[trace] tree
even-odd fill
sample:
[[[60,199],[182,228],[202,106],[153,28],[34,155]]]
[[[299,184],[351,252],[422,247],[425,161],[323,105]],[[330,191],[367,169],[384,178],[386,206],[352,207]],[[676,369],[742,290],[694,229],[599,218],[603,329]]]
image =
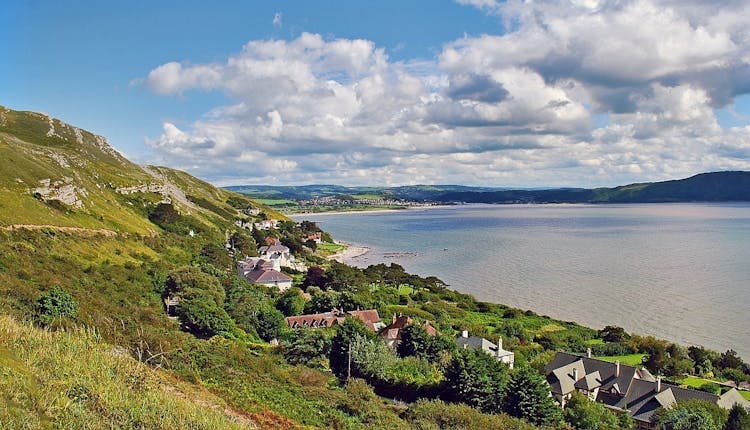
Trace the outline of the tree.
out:
[[[563,414],[565,421],[578,430],[614,430],[632,427],[632,419],[629,426],[623,422],[613,413],[601,404],[590,400],[580,393],[574,391],[573,395],[566,405]],[[621,416],[629,418],[626,413]]]
[[[213,296],[204,290],[193,288],[187,288],[181,292],[179,304],[176,309],[176,312],[181,322],[186,329],[197,336],[206,337],[211,337],[215,335],[221,335],[226,336],[231,334],[234,330],[234,323],[227,313],[215,300]]]
[[[664,408],[657,411],[652,418],[652,422],[657,429],[668,430],[721,430],[724,426],[727,420],[728,412],[717,405],[711,402],[700,400],[689,400],[685,401],[679,401],[670,408]]]
[[[735,350],[730,349],[725,352],[721,354],[716,365],[717,368],[724,369],[730,368],[735,369],[741,369],[743,362]]]
[[[738,404],[734,404],[730,411],[726,424],[724,426],[723,430],[745,430],[750,429],[750,415],[747,410]]]
[[[323,363],[330,353],[331,347],[331,337],[328,330],[321,330],[301,329],[293,332],[289,341],[284,344],[284,357],[290,364],[297,365],[303,365],[314,368],[324,368]]]
[[[332,339],[329,360],[331,371],[342,380],[346,379],[348,375],[350,348],[357,338],[374,339],[378,336],[366,327],[361,321],[347,317],[344,322],[336,327],[336,334]],[[352,369],[352,376],[359,376],[356,367]]]
[[[315,286],[321,288],[325,286],[326,279],[325,275],[325,271],[322,267],[318,266],[308,267],[307,273],[304,280],[302,285],[305,289],[310,286]]]
[[[622,342],[630,338],[630,335],[621,327],[608,325],[598,332],[599,336],[606,342]]]
[[[283,292],[276,300],[275,304],[276,308],[284,314],[284,316],[300,315],[304,309],[306,303],[305,299],[301,294],[301,289],[294,287]]]
[[[262,304],[259,309],[256,316],[257,320],[255,327],[255,329],[259,337],[265,341],[269,341],[280,336],[285,327],[285,322],[284,315],[275,308],[267,304]]]
[[[311,313],[315,313],[328,312],[339,307],[339,293],[332,291],[322,291],[324,292],[314,293],[304,307],[304,311],[306,314]]]
[[[149,215],[149,220],[158,225],[162,227],[168,224],[172,224],[176,222],[180,219],[180,215],[174,208],[171,203],[160,203],[153,209]]]
[[[221,306],[225,298],[225,291],[223,287],[216,278],[201,271],[198,267],[188,266],[184,266],[173,270],[168,274],[165,284],[165,294],[168,296],[182,296],[184,290],[191,289],[196,289],[203,290],[212,297],[217,304]]]
[[[536,425],[557,425],[561,420],[561,413],[550,394],[550,387],[542,375],[532,368],[519,366],[512,371],[505,388],[503,397],[502,410],[512,416],[524,419]]]
[[[445,383],[446,389],[444,395],[446,400],[454,402],[462,402],[488,413],[499,413],[507,374],[507,367],[490,355],[481,350],[469,349],[460,349],[453,354],[453,358],[447,366],[445,372]]]
[[[76,301],[72,295],[58,286],[53,286],[47,293],[40,297],[36,304],[36,309],[37,319],[40,325],[45,326],[51,325],[56,318],[72,318],[76,316],[78,307]]]
[[[428,354],[431,347],[432,336],[428,334],[424,327],[418,324],[412,324],[405,327],[400,331],[401,341],[398,345],[396,351],[400,357],[415,356],[423,358]]]

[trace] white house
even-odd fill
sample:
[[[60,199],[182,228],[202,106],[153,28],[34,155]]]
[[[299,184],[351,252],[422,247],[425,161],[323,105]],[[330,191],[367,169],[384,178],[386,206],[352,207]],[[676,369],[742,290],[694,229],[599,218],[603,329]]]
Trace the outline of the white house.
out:
[[[470,349],[481,349],[486,353],[493,356],[498,360],[508,365],[512,369],[514,365],[514,353],[503,349],[502,346],[502,337],[499,338],[497,345],[484,338],[476,336],[469,336],[468,331],[464,330],[456,340],[457,348]]]

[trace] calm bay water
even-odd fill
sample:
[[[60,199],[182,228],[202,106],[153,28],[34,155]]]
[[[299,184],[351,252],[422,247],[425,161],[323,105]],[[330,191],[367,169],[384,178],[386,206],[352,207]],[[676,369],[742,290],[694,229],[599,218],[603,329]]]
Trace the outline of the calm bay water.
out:
[[[612,323],[632,332],[664,338],[685,344],[696,344],[722,351],[733,347],[747,361],[750,357],[750,204],[561,205],[470,205],[395,212],[299,215],[294,218],[315,221],[338,240],[371,247],[371,252],[348,262],[361,267],[381,262],[402,264],[408,272],[439,277],[454,289],[472,294],[482,300],[506,304],[597,328]]]

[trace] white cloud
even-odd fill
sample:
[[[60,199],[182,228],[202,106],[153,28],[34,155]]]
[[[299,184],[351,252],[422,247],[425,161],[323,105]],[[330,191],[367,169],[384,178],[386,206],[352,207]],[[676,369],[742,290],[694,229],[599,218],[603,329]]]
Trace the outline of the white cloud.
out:
[[[731,102],[737,94],[750,93],[750,9],[745,2],[727,1],[716,11],[699,2],[631,0],[613,3],[592,0],[571,2],[510,0],[506,2],[460,1],[498,14],[513,31],[506,34],[465,37],[447,44],[435,59],[406,62],[391,61],[383,48],[368,40],[330,39],[307,32],[292,40],[252,40],[222,63],[195,64],[170,62],[153,69],[142,82],[156,94],[189,96],[190,90],[219,91],[237,103],[216,107],[182,131],[166,122],[162,136],[148,141],[157,154],[209,179],[230,183],[282,181],[287,183],[330,182],[355,184],[441,182],[505,185],[603,185],[690,175],[702,171],[729,168],[750,168],[747,128],[723,130],[716,121],[714,109]],[[606,114],[610,123],[597,129],[593,114]]]

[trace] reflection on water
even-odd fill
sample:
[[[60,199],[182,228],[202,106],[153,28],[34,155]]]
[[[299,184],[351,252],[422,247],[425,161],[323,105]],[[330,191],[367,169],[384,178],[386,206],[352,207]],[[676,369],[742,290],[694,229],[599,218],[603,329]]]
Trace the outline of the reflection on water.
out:
[[[358,266],[396,262],[415,274],[438,276],[457,290],[474,294],[479,299],[507,304],[598,328],[608,324],[620,325],[631,331],[722,350],[734,348],[746,359],[750,358],[750,331],[746,329],[750,305],[747,282],[750,277],[750,204],[649,204],[645,205],[472,205],[396,212],[335,215],[300,215],[295,218],[313,220],[339,240],[370,246],[371,252],[350,262]]]

